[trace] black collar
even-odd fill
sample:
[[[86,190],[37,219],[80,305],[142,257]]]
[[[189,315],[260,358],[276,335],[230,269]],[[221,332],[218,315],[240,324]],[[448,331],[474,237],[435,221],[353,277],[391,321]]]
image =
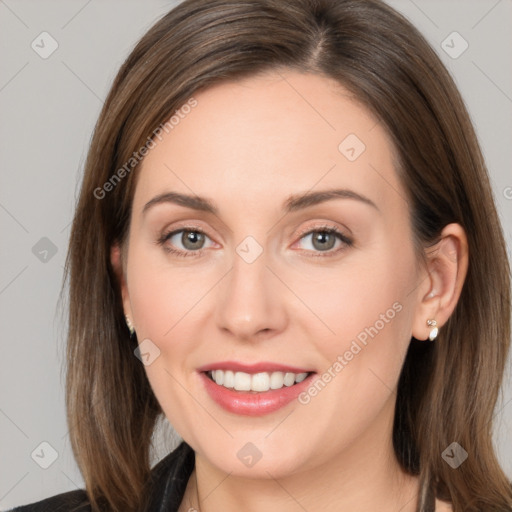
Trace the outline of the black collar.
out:
[[[177,512],[184,495],[185,490],[190,476],[194,468],[195,462],[195,454],[192,448],[183,440],[173,451],[158,463],[154,467],[151,472],[148,495],[148,502],[144,508],[144,512]]]

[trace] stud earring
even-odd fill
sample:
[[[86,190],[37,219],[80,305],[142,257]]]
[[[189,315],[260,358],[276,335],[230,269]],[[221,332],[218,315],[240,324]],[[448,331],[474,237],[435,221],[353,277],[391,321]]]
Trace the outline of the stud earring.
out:
[[[135,330],[132,323],[127,315],[125,315],[125,320],[130,333],[130,337],[134,336]]]
[[[432,320],[427,320],[427,326],[432,327],[432,328],[429,334],[429,340],[431,341],[435,340],[437,336],[439,331],[438,329],[436,320]]]

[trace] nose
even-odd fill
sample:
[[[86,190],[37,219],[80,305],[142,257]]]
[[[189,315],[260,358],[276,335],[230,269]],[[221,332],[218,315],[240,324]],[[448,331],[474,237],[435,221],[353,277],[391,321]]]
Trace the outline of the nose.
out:
[[[218,291],[216,310],[216,322],[219,329],[240,341],[255,341],[269,338],[284,330],[288,322],[285,303],[285,291],[283,286],[273,273],[267,266],[268,262],[264,251],[255,261],[248,263],[238,253],[234,254],[232,269],[222,281]]]

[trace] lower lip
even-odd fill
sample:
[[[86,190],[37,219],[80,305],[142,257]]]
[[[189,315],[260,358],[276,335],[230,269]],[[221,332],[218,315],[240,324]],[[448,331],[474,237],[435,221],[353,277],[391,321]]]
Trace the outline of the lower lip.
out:
[[[271,413],[285,406],[294,400],[303,391],[310,385],[314,373],[308,375],[302,382],[283,388],[256,393],[252,392],[236,391],[217,384],[213,380],[209,378],[205,372],[200,372],[200,376],[208,393],[213,400],[227,411],[241,415],[250,416],[259,416]]]

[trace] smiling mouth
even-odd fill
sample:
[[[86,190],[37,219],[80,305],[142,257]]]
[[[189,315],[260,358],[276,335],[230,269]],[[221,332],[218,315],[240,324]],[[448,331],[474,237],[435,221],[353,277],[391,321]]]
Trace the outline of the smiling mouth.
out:
[[[261,393],[273,390],[278,390],[287,387],[291,387],[303,381],[315,372],[307,372],[299,373],[275,371],[276,372],[261,372],[252,374],[240,371],[223,370],[219,369],[203,372],[207,377],[218,385],[230,390],[248,393]]]

